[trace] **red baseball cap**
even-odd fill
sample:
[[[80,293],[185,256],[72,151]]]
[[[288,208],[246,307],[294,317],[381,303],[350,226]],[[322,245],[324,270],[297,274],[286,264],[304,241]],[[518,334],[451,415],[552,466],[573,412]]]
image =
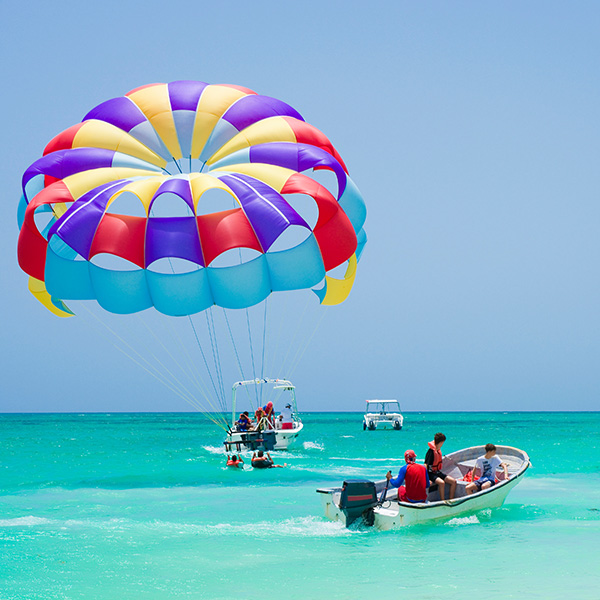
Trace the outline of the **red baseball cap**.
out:
[[[412,450],[407,450],[404,455],[405,460],[407,463],[416,461],[416,453]]]

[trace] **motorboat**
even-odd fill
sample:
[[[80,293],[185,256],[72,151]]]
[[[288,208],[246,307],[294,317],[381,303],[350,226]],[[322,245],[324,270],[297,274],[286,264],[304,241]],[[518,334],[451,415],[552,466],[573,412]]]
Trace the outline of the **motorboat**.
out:
[[[254,450],[259,449],[268,450],[286,450],[294,444],[303,428],[303,424],[298,413],[294,386],[289,380],[279,379],[262,378],[235,382],[232,389],[232,407],[231,424],[224,443],[226,451]],[[260,387],[265,386],[272,397],[274,411],[270,417],[262,416],[259,420],[251,423],[249,427],[244,427],[238,420],[237,406],[238,402],[237,391],[241,388],[249,391],[250,386]],[[254,404],[262,404],[263,400],[259,401],[264,395],[256,392]],[[247,394],[248,405],[252,406],[252,393]]]
[[[363,430],[392,429],[397,430],[401,430],[403,425],[403,416],[401,413],[399,402],[396,400],[366,400],[366,409],[363,420]]]
[[[469,482],[469,477],[477,458],[485,454],[485,446],[475,446],[449,454],[443,458],[443,469],[446,474],[455,478],[457,482],[455,499],[442,501],[436,484],[429,487],[427,501],[422,503],[403,502],[398,500],[398,489],[389,487],[387,480],[374,482],[367,480],[346,480],[341,488],[318,489],[317,492],[321,495],[325,516],[332,521],[341,521],[346,527],[356,521],[380,530],[394,530],[405,526],[440,521],[499,507],[503,504],[508,494],[522,479],[530,464],[529,456],[524,451],[508,446],[497,446],[496,455],[507,465],[508,479],[504,479],[504,473],[496,474],[497,480],[496,484],[484,490],[468,495],[465,489]]]

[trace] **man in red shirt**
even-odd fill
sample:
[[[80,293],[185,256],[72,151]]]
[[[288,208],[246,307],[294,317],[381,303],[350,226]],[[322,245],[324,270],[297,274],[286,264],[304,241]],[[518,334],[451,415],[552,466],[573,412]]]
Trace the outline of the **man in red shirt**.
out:
[[[386,474],[386,478],[391,485],[399,488],[398,495],[399,500],[405,502],[419,503],[427,501],[427,489],[430,484],[429,477],[425,466],[416,463],[416,453],[412,450],[407,450],[404,455],[406,464],[400,469],[397,478],[392,478],[391,470]]]

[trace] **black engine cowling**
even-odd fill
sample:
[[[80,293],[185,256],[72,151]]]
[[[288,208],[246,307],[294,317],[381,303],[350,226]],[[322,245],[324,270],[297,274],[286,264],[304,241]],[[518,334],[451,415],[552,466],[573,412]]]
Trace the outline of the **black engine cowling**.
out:
[[[378,504],[375,482],[367,480],[347,480],[343,484],[340,502],[340,508],[346,517],[346,524],[347,526],[362,517],[364,525],[373,526],[373,508]]]

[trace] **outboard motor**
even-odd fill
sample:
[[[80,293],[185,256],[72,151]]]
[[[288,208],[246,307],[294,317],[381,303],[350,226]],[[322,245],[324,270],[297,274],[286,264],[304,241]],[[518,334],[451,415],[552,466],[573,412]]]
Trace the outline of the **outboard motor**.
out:
[[[373,509],[378,503],[375,482],[367,480],[347,480],[343,484],[340,500],[340,508],[346,517],[346,526],[348,526],[361,516],[365,525],[372,526],[374,522],[374,518]]]

